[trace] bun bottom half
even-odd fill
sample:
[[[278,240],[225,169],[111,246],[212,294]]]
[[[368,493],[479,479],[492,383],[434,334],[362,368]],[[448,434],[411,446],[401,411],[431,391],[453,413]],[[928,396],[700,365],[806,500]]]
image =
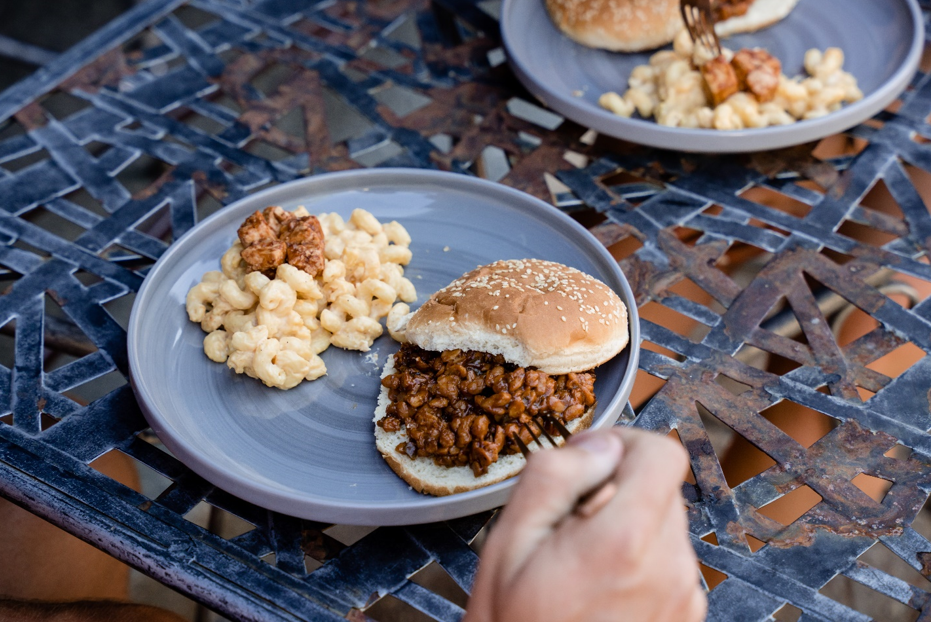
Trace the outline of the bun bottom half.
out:
[[[390,401],[387,388],[382,385],[373,420],[375,432],[376,448],[394,472],[418,492],[438,496],[443,496],[466,492],[497,483],[518,474],[527,463],[522,454],[501,455],[482,476],[476,477],[469,466],[446,467],[435,464],[432,458],[426,457],[411,458],[397,450],[398,445],[407,441],[408,437],[404,427],[395,432],[387,432],[376,423],[385,416]],[[567,425],[568,430],[574,434],[588,428],[593,420],[596,405],[592,405],[584,414]],[[389,355],[382,374],[382,379],[395,372],[394,355]],[[532,452],[541,449],[536,442],[527,445]],[[556,437],[557,442],[564,443],[562,437]],[[543,447],[550,447],[547,442]]]
[[[728,37],[736,34],[756,31],[770,26],[784,19],[794,8],[799,0],[754,0],[746,14],[718,22],[715,26],[716,33],[722,37]]]

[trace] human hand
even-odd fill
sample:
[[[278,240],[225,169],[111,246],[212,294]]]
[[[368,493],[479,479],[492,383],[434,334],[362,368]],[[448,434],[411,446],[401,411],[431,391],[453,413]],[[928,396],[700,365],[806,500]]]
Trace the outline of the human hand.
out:
[[[531,457],[510,500],[484,546],[480,565],[465,620],[703,620],[706,610],[706,597],[700,587],[697,561],[689,540],[681,486],[687,465],[686,454],[680,445],[649,432],[617,428],[607,431],[590,431],[573,436],[562,449],[536,452]],[[607,480],[617,488],[614,497],[591,504],[602,495],[594,494],[587,513],[574,512],[581,497]]]

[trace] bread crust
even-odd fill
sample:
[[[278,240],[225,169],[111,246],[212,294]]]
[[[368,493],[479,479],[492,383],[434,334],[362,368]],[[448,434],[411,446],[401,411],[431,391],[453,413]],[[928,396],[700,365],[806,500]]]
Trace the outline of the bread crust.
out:
[[[413,460],[397,450],[397,445],[408,439],[403,424],[399,431],[390,434],[376,424],[384,416],[390,401],[387,388],[382,386],[373,420],[377,449],[394,472],[418,492],[438,496],[442,496],[465,492],[491,485],[516,475],[522,470],[527,462],[521,454],[503,455],[489,467],[486,474],[476,477],[469,466],[450,467],[438,466],[430,457],[418,457]],[[580,417],[570,422],[566,427],[574,434],[591,426],[597,402]],[[394,356],[390,355],[387,360],[382,375],[382,379],[395,372]],[[533,450],[539,449],[535,442],[528,446]],[[560,445],[565,441],[560,437],[554,437]]]
[[[626,346],[629,338],[627,309],[617,294],[606,285],[585,273],[558,263],[533,259],[501,261],[478,267],[434,294],[407,322],[405,330],[408,341],[427,350],[438,351],[461,349],[502,355],[509,362],[522,367],[534,367],[548,374],[561,374],[590,370],[611,359]]]

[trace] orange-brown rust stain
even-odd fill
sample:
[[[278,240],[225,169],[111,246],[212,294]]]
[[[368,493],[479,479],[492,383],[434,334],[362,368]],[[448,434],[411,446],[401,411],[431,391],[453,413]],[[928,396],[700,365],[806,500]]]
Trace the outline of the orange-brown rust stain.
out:
[[[123,78],[136,72],[128,65],[127,58],[140,59],[142,52],[135,52],[125,55],[120,49],[116,48],[96,59],[62,82],[59,89],[67,91],[74,91],[78,90],[90,93],[96,93],[104,86],[116,87]]]
[[[14,118],[28,130],[32,131],[44,127],[48,122],[45,111],[38,102],[32,102],[14,114]]]
[[[926,577],[931,577],[931,552],[919,552],[917,555],[918,561],[922,564],[921,574]]]

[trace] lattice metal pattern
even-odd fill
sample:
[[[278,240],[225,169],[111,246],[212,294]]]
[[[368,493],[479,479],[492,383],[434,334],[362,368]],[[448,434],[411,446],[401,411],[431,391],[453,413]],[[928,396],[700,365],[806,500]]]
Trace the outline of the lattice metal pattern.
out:
[[[814,145],[749,159],[695,157],[645,150],[601,139],[530,102],[503,63],[492,3],[413,0],[322,2],[310,0],[150,0],[0,97],[0,267],[0,326],[15,333],[15,367],[0,370],[0,493],[228,616],[267,619],[357,617],[376,614],[386,594],[436,619],[458,619],[478,561],[471,543],[492,514],[435,525],[378,529],[347,547],[328,526],[267,512],[216,489],[154,445],[126,383],[85,407],[69,391],[106,374],[126,377],[125,330],[108,310],[132,294],[166,246],[207,214],[259,188],[316,172],[367,166],[435,167],[495,179],[556,203],[576,216],[619,256],[642,306],[662,307],[685,317],[689,331],[644,320],[643,370],[663,385],[637,416],[636,425],[679,436],[691,455],[695,483],[685,484],[695,546],[704,564],[728,576],[710,592],[711,618],[768,618],[788,602],[808,618],[861,620],[864,615],[818,592],[838,573],[924,613],[929,593],[858,559],[878,541],[923,575],[931,576],[931,543],[911,527],[931,488],[930,359],[924,358],[895,380],[874,371],[869,365],[906,344],[931,353],[931,310],[926,302],[908,309],[878,285],[900,274],[930,283],[931,216],[912,180],[916,169],[931,171],[931,78],[919,75],[898,109],[852,131],[846,155],[822,158]],[[740,483],[727,481],[706,428],[714,416],[771,458],[772,467]],[[96,472],[88,463],[115,449],[171,481],[154,501]],[[802,406],[838,424],[806,448],[760,414],[781,401]],[[838,346],[825,309],[847,302],[876,319],[876,330]],[[203,502],[242,518],[249,528],[236,538],[223,539],[184,518]],[[806,489],[821,500],[788,526],[765,513],[771,501]],[[416,572],[435,561],[458,590],[426,589]],[[878,503],[853,483],[861,473],[895,483]],[[897,207],[891,214],[865,206],[862,198],[879,183]],[[46,346],[78,357],[68,365],[45,370]],[[46,313],[48,295],[64,313]]]

